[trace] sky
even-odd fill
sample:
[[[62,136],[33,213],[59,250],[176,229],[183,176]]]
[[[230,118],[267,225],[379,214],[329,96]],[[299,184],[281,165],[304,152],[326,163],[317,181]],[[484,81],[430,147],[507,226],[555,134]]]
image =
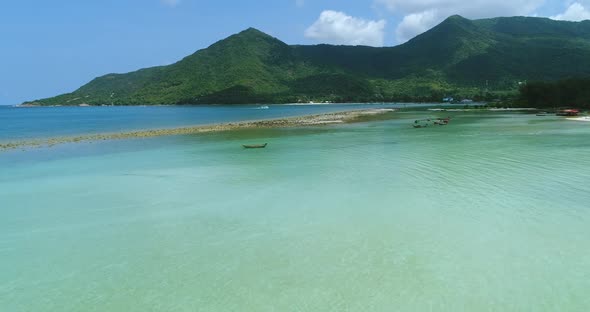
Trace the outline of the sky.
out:
[[[152,66],[171,64],[230,35],[252,26],[290,44],[313,44],[322,43],[379,46],[392,46],[400,44],[429,29],[451,15],[458,14],[471,19],[505,16],[537,16],[563,20],[578,21],[590,18],[590,0],[240,0],[51,0],[0,0],[0,105],[11,105],[73,91],[94,78],[109,73],[122,73]]]

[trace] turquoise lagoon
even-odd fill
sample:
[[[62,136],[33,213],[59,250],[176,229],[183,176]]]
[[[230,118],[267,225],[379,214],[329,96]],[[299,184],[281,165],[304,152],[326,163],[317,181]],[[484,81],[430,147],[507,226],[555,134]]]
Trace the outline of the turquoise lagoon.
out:
[[[448,127],[411,129],[412,120],[437,114],[432,112],[404,110],[395,114],[393,119],[368,123],[297,129],[272,129],[67,145],[0,153],[0,311],[589,311],[590,303],[590,123],[512,113],[451,113],[455,120]],[[241,143],[270,143],[265,150],[243,150]]]

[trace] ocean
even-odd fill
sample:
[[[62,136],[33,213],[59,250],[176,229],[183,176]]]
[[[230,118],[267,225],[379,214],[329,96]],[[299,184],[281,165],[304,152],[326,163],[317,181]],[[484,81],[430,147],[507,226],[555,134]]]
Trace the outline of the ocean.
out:
[[[0,106],[0,142],[51,137],[72,136],[88,134],[120,132],[137,130],[169,128],[231,122],[301,116],[359,109],[387,107],[424,107],[424,104],[325,104],[307,105],[294,104],[290,105],[211,105],[189,106],[126,106],[60,107],[22,107]]]
[[[219,133],[59,145],[53,147],[0,152],[0,311],[588,311],[590,307],[590,123],[568,121],[560,117],[508,112],[434,112],[412,106],[395,113],[392,119],[363,123],[301,128],[244,130]],[[259,111],[255,105],[242,107],[52,108],[0,109],[0,135],[4,140],[219,122],[328,112],[343,109],[337,106],[275,106]],[[412,129],[415,119],[452,116],[449,126]],[[267,149],[247,150],[240,146],[245,143],[268,143]]]

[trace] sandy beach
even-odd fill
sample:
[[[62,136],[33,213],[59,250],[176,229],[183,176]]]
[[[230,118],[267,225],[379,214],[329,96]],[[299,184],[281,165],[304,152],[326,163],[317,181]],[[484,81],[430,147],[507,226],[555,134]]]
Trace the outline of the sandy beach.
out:
[[[60,137],[9,142],[0,143],[0,151],[7,150],[40,147],[48,147],[60,144],[87,142],[109,140],[116,140],[138,138],[145,138],[161,136],[184,135],[227,131],[244,129],[277,128],[316,126],[335,124],[351,123],[369,121],[376,116],[387,114],[396,111],[395,109],[385,108],[380,109],[371,109],[302,116],[295,117],[274,119],[228,123],[161,129],[150,129],[134,131],[114,133],[92,134],[68,137]]]
[[[571,118],[567,118],[567,120],[573,121],[577,121],[590,122],[590,116],[586,116],[584,117],[579,117]]]

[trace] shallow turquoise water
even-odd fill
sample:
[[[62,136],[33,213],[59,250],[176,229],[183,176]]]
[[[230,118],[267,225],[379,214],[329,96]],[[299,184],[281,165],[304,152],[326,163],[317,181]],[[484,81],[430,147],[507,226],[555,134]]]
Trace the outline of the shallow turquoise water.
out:
[[[586,311],[590,310],[590,123],[571,122],[552,117],[494,113],[483,114],[457,113],[448,127],[411,129],[411,121],[432,114],[423,112],[400,112],[395,120],[370,123],[301,129],[277,129],[72,145],[0,154],[0,311]],[[241,143],[269,142],[266,150],[242,150]]]
[[[61,136],[67,136],[111,132],[116,132],[160,128],[169,128],[239,121],[278,118],[360,109],[388,107],[419,107],[425,104],[388,104],[335,104],[325,105],[321,104],[305,105],[209,105],[187,106],[121,106],[89,107],[18,107],[0,106],[0,142]]]

